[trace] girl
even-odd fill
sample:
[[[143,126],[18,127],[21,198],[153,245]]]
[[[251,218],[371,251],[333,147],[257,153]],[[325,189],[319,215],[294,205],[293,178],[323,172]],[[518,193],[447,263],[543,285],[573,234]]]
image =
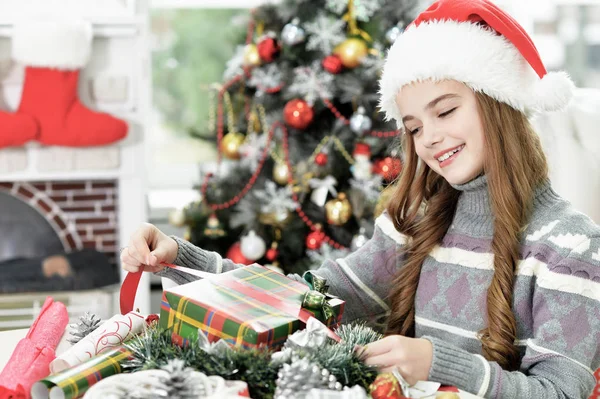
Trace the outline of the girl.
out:
[[[343,321],[387,319],[387,336],[363,349],[366,363],[377,365],[382,371],[397,370],[410,383],[429,379],[485,397],[528,398],[588,398],[596,382],[593,373],[600,363],[600,228],[555,193],[549,184],[546,158],[528,120],[531,113],[559,109],[568,103],[574,86],[565,73],[547,73],[530,38],[515,21],[487,0],[439,0],[422,13],[389,50],[381,80],[381,109],[403,129],[404,166],[386,212],[377,219],[372,240],[346,258],[326,262],[313,273],[327,279],[332,293],[348,301]],[[162,270],[158,263],[165,261],[218,273],[241,266],[146,225],[136,232],[121,257],[124,269],[136,272],[141,266],[182,284],[194,278],[173,270]]]

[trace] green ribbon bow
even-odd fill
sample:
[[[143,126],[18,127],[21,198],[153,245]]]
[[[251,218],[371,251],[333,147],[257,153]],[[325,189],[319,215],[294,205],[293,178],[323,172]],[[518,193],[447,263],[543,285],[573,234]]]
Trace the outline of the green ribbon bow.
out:
[[[302,307],[311,310],[320,310],[323,314],[324,318],[324,322],[335,316],[334,308],[329,304],[328,299],[332,296],[327,293],[329,287],[325,279],[308,272],[304,274],[304,278],[308,283],[313,288],[305,293],[302,303]]]

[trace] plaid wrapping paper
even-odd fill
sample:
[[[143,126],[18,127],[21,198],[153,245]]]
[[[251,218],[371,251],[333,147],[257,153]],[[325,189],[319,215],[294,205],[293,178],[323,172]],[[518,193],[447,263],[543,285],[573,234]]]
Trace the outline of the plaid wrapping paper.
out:
[[[298,318],[276,308],[274,297],[299,309],[305,294],[309,290],[308,286],[262,266],[252,265],[221,274],[219,278],[224,283],[200,280],[167,290],[163,294],[160,319],[161,326],[171,330],[175,338],[182,343],[198,334],[198,330],[202,331],[211,343],[221,339],[234,345],[249,348],[266,345],[272,348],[280,347],[290,334],[301,328],[302,323]],[[335,316],[323,321],[322,311],[308,311],[331,328],[337,326],[341,321],[345,301],[332,297],[328,302],[333,307]],[[243,294],[225,286],[226,279],[232,279],[246,286],[252,287],[257,293],[268,293],[267,300],[263,301]]]
[[[77,366],[49,376],[33,385],[31,393],[32,399],[43,398],[54,397],[60,397],[55,395],[69,399],[81,397],[90,387],[102,379],[122,372],[121,364],[132,355],[125,347],[119,347],[92,358],[85,362]],[[54,391],[62,391],[63,395]]]

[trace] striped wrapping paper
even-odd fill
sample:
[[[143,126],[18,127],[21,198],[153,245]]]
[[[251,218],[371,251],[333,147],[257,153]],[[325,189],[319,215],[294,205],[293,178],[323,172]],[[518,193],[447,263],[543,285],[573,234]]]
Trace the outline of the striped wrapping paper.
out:
[[[284,343],[289,335],[301,328],[303,324],[298,318],[282,310],[278,303],[285,303],[288,308],[293,307],[299,312],[305,293],[309,290],[308,286],[262,266],[252,265],[221,274],[217,280],[199,280],[167,290],[163,294],[160,319],[161,326],[172,331],[174,338],[184,345],[186,340],[197,336],[199,330],[205,333],[210,343],[220,339],[237,346],[251,348],[263,345],[276,349]],[[324,323],[331,328],[337,326],[341,320],[345,301],[331,297],[328,301],[333,308],[334,316],[325,321],[321,311],[308,311]],[[258,294],[250,296],[239,292],[228,283],[242,284],[246,288],[250,287]]]
[[[32,399],[53,398],[59,398],[73,399],[81,396],[93,385],[102,379],[122,372],[121,364],[132,355],[125,347],[119,347],[94,357],[77,366],[49,376],[33,385],[31,391],[31,395]]]

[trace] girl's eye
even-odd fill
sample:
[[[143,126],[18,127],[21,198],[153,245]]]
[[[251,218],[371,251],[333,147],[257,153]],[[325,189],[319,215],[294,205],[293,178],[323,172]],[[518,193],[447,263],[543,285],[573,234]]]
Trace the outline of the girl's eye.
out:
[[[409,133],[412,135],[416,134],[421,128],[419,127],[420,128],[416,128],[412,130],[409,130]]]
[[[457,107],[453,108],[447,111],[440,114],[439,113],[439,117],[445,117],[449,115],[456,110]]]

